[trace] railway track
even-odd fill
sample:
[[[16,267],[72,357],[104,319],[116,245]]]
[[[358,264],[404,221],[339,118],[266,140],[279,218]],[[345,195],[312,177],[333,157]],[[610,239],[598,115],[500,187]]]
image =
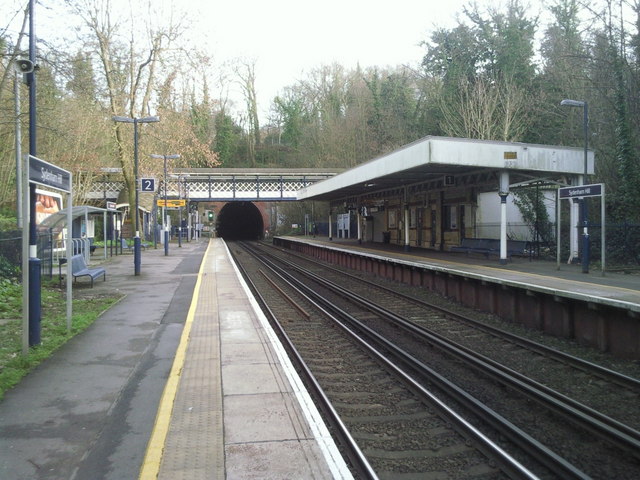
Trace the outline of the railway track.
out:
[[[437,471],[448,476],[470,478],[635,478],[640,435],[633,427],[597,410],[487,356],[486,350],[517,351],[519,357],[528,356],[532,370],[539,370],[541,360],[557,363],[552,353],[511,336],[473,324],[472,319],[453,319],[453,315],[353,278],[302,259],[292,260],[292,256],[260,246],[258,256],[231,246],[240,264],[246,265],[248,278],[270,277],[270,282],[258,282],[255,288],[267,297],[265,301],[280,319],[283,335],[287,336],[335,410],[355,448],[380,478],[397,478],[399,474],[432,475]],[[630,399],[637,395],[637,386],[632,379],[617,375],[617,388],[626,388]],[[601,383],[608,374],[606,370],[593,365],[593,372]],[[586,370],[588,365],[568,366],[571,362],[561,355],[563,368]],[[441,334],[466,340],[466,346]],[[485,352],[475,352],[474,341]]]
[[[382,307],[390,310],[437,335],[441,335],[464,346],[469,346],[495,361],[504,364],[551,388],[556,390],[614,418],[627,423],[635,430],[640,430],[640,380],[595,363],[498,328],[478,320],[476,316],[466,315],[384,286],[378,282],[367,279],[290,252],[282,252],[314,268],[335,273],[332,280],[343,288],[366,299],[377,301]],[[616,402],[611,403],[611,392],[614,388],[621,392]]]

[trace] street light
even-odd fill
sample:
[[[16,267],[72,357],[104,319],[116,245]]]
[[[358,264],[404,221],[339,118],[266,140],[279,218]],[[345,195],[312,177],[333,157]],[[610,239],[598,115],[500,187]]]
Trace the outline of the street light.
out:
[[[561,101],[561,106],[565,106],[583,108],[584,151],[584,167],[583,184],[587,184],[588,168],[588,105],[586,101],[582,101],[567,99]],[[589,273],[590,251],[590,245],[588,229],[588,210],[586,198],[582,198],[582,203],[583,242],[582,269],[582,273]]]
[[[180,154],[165,155],[151,154],[151,158],[164,159],[164,201],[163,216],[164,248],[165,256],[168,256],[169,244],[169,235],[167,217],[167,159],[176,159],[180,158]]]
[[[134,249],[134,275],[140,275],[141,257],[141,245],[139,227],[139,212],[138,159],[138,138],[137,125],[140,123],[150,123],[159,122],[160,118],[158,116],[154,116],[139,118],[134,117],[134,118],[119,116],[113,116],[112,119],[117,122],[128,123],[133,123],[134,127],[134,168],[135,190],[135,226]]]

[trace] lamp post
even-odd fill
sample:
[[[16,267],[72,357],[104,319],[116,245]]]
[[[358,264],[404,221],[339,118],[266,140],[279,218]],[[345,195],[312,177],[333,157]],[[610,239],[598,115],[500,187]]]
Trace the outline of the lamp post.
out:
[[[159,122],[160,118],[156,116],[145,117],[141,118],[134,118],[119,116],[113,116],[112,119],[117,122],[128,123],[133,123],[134,127],[134,171],[135,193],[135,225],[134,248],[134,275],[140,275],[141,259],[141,244],[139,228],[139,213],[138,158],[138,123],[150,123]]]
[[[164,196],[163,219],[163,232],[164,250],[165,256],[168,256],[169,246],[169,235],[167,217],[167,159],[176,159],[180,158],[180,154],[165,155],[151,154],[150,156],[153,158],[160,159],[164,159],[164,179],[163,183],[164,187]]]
[[[586,101],[582,101],[567,99],[563,99],[561,102],[561,106],[565,106],[583,108],[583,120],[584,142],[584,165],[583,184],[587,184],[588,168],[588,105]],[[582,198],[582,203],[583,244],[582,267],[582,273],[589,273],[590,251],[590,243],[588,229],[588,208],[586,198]]]
[[[181,249],[182,245],[182,209],[181,205],[179,205],[178,210],[179,210],[178,233],[178,244]],[[178,195],[180,200],[182,200],[182,178],[183,177],[179,176],[178,187]]]

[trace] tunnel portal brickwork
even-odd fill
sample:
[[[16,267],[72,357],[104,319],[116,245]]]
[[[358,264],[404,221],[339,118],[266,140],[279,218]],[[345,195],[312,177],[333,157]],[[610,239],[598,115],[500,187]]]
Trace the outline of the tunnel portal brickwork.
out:
[[[212,206],[217,213],[216,226],[217,236],[230,240],[255,240],[263,238],[266,230],[268,229],[270,224],[269,213],[266,202],[253,202],[235,201],[233,202],[215,202]]]

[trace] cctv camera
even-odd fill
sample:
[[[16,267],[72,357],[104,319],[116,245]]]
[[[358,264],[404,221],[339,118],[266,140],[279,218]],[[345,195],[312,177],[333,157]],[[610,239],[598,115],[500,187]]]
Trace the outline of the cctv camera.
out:
[[[34,65],[32,61],[24,59],[20,60],[16,60],[15,64],[15,68],[17,72],[22,73],[30,73],[34,71]]]

